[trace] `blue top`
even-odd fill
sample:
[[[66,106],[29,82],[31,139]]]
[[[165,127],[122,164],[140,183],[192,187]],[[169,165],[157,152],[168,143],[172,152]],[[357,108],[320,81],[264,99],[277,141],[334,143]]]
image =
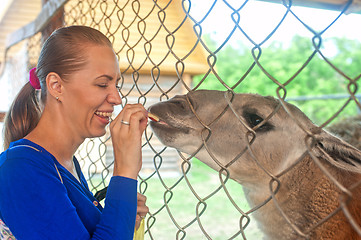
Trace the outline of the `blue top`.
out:
[[[9,148],[0,155],[0,217],[18,240],[48,239],[55,240],[69,240],[102,239],[111,240],[116,239],[129,240],[133,239],[137,204],[137,180],[119,176],[113,176],[110,181],[107,192],[104,209],[98,204],[90,191],[76,159],[74,161],[81,183],[67,170],[47,151],[40,146],[26,139],[22,139],[12,143]]]

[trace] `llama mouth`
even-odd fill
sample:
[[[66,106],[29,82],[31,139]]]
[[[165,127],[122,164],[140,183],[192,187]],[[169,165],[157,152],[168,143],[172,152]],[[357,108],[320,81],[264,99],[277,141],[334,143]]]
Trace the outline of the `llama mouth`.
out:
[[[151,121],[152,119],[152,123],[156,123],[168,126],[170,125],[164,121],[158,116],[150,112],[148,113],[148,117]]]
[[[148,114],[148,116],[152,121],[150,122],[150,126],[154,129],[155,129],[163,131],[167,131],[168,133],[173,132],[178,132],[187,133],[192,129],[189,127],[185,126],[179,121],[176,120],[178,119],[168,118],[164,118],[159,116],[149,112]],[[150,116],[149,115],[149,114],[150,113]]]

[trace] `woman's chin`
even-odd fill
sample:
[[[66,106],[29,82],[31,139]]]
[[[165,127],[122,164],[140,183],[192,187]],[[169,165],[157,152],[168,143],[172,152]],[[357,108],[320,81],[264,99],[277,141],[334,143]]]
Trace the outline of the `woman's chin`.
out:
[[[97,131],[93,131],[88,135],[91,135],[87,137],[89,138],[95,138],[104,136],[106,133],[106,129],[104,128],[100,129],[95,130]]]

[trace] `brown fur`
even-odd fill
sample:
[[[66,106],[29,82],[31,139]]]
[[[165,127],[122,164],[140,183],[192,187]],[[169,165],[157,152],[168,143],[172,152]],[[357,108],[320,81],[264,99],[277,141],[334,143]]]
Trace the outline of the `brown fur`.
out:
[[[332,124],[331,126],[327,127],[327,130],[346,141],[347,142],[355,147],[360,150],[361,148],[361,115],[356,115],[358,116],[354,116],[340,119],[340,120]]]
[[[306,157],[297,167],[292,169],[286,174],[280,178],[282,183],[286,183],[286,185],[282,186],[278,195],[281,200],[283,195],[288,195],[282,191],[291,192],[293,188],[299,190],[292,195],[292,203],[289,198],[286,211],[294,223],[300,223],[297,227],[304,232],[312,232],[310,239],[327,239],[331,240],[346,239],[361,239],[354,229],[349,223],[349,221],[340,208],[337,214],[321,225],[314,229],[314,226],[320,222],[331,213],[339,208],[339,203],[342,197],[346,197],[333,182],[329,180],[327,176],[323,173],[310,157]],[[332,176],[342,185],[349,189],[354,184],[361,181],[361,175],[338,169],[326,161],[322,161]],[[361,227],[361,214],[358,214],[361,209],[361,188],[359,187],[352,191],[352,200],[348,202],[347,207],[353,214],[352,216]],[[304,213],[299,216],[296,215],[298,219],[293,219],[293,210]],[[348,175],[346,179],[344,175]]]
[[[351,224],[349,219],[340,207],[340,202],[344,202],[357,225],[361,227],[361,152],[347,143],[314,125],[297,107],[287,103],[281,104],[277,99],[251,94],[238,94],[231,96],[225,92],[204,90],[189,93],[151,106],[150,111],[159,117],[160,121],[151,123],[152,130],[164,144],[195,157],[217,171],[226,166],[232,178],[243,186],[248,202],[253,209],[258,209],[252,212],[267,239],[330,239],[334,240],[349,239],[361,239]],[[271,200],[264,205],[262,204],[271,196],[270,187],[271,180],[274,190],[279,180],[280,187]],[[256,134],[251,144],[249,142],[252,137],[252,131]],[[348,199],[348,191],[352,194]],[[331,216],[336,209],[337,213]],[[343,187],[337,186],[336,182]],[[328,172],[331,178],[324,171]],[[344,193],[341,189],[346,189]],[[321,164],[322,168],[317,163]]]

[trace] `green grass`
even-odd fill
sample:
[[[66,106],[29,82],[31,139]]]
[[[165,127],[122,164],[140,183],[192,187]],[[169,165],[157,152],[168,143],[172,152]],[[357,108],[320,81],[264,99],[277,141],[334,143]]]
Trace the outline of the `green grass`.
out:
[[[227,195],[221,184],[219,173],[197,160],[192,160],[190,171],[186,174],[186,178],[181,174],[169,176],[169,174],[160,170],[160,177],[156,174],[152,176],[148,175],[140,175],[143,180],[139,180],[139,191],[147,196],[147,205],[150,209],[150,213],[146,219],[146,228],[145,240],[171,240],[175,239],[196,240],[208,239],[205,235],[214,240],[224,240],[232,238],[240,229],[240,219],[242,215],[238,209],[246,213],[250,208],[245,198],[241,185],[230,179],[224,184],[229,195],[236,205],[234,206]],[[251,220],[250,224],[246,227],[245,232],[247,239],[252,240],[257,240],[262,239],[262,234],[257,227],[255,221]],[[93,185],[97,187],[101,180],[100,175],[92,178]],[[233,239],[244,239],[239,235]],[[221,178],[225,181],[225,175]],[[199,217],[199,222],[197,219],[197,214]]]
[[[185,239],[196,240],[207,239],[205,233],[212,239],[217,240],[222,240],[229,239],[240,230],[240,219],[242,215],[237,209],[238,208],[245,212],[250,209],[244,197],[243,191],[240,185],[232,180],[228,180],[225,185],[227,190],[237,207],[232,204],[224,189],[217,190],[221,185],[219,174],[200,162],[193,160],[190,171],[187,174],[187,180],[181,176],[163,178],[161,172],[161,178],[154,176],[145,181],[147,183],[140,183],[140,189],[147,197],[147,204],[150,209],[150,214],[147,218],[147,223],[150,228],[148,233],[146,234],[145,239],[165,240],[174,239]],[[247,239],[261,239],[262,235],[256,226],[255,222],[251,220],[251,224],[246,228],[245,232]],[[242,239],[241,234],[234,239]],[[199,222],[196,220],[198,214]],[[203,211],[201,215],[199,213]]]

